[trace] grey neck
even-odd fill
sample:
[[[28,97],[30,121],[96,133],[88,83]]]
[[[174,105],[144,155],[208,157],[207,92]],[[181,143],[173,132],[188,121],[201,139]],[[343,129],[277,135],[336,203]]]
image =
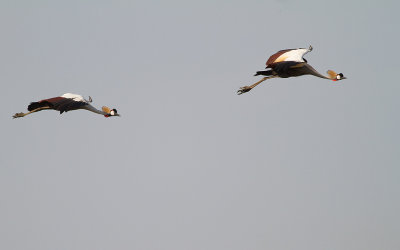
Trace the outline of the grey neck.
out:
[[[85,106],[85,109],[98,114],[103,115],[111,115],[101,110],[96,109],[96,108],[89,104]]]

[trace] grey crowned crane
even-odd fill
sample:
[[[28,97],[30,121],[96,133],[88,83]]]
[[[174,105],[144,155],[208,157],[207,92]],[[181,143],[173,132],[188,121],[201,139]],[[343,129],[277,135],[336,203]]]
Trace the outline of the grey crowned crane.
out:
[[[327,76],[323,75],[318,72],[310,65],[306,62],[308,61],[302,57],[307,53],[312,51],[312,45],[307,49],[303,48],[295,49],[287,49],[279,51],[271,56],[269,58],[266,63],[266,70],[256,72],[255,76],[260,75],[266,76],[257,82],[252,85],[248,86],[241,87],[237,92],[238,95],[248,92],[262,82],[268,79],[275,78],[282,78],[295,77],[305,75],[313,75],[318,77],[335,81],[346,79],[342,73],[337,74],[337,73],[331,70],[327,71]]]
[[[18,118],[23,117],[32,113],[44,110],[48,110],[52,109],[55,110],[60,111],[60,114],[73,110],[83,109],[102,115],[106,117],[116,116],[120,116],[115,109],[111,109],[105,106],[102,107],[102,110],[98,110],[90,104],[93,98],[89,97],[89,100],[84,99],[81,95],[67,93],[63,95],[58,97],[41,100],[37,102],[32,102],[27,108],[29,112],[25,113],[21,112],[22,113],[16,113],[12,118]]]

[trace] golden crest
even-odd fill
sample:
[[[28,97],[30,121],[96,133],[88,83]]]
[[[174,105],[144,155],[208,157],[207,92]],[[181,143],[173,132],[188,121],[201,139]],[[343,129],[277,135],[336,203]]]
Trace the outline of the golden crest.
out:
[[[102,108],[103,112],[105,112],[109,114],[110,114],[111,110],[111,109],[106,106],[103,106]]]
[[[332,70],[328,70],[327,73],[331,79],[336,79],[336,77],[337,73]]]

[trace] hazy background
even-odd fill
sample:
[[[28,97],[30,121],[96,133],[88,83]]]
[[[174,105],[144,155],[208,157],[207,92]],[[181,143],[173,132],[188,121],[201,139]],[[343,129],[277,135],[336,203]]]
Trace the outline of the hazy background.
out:
[[[0,214],[0,248],[10,250],[98,249],[181,250],[313,250],[351,250],[400,250],[400,175],[399,62],[399,1],[155,1],[9,1],[0,2],[1,49],[0,54],[1,101]],[[263,68],[268,57],[280,49],[306,47],[311,44],[315,49],[305,57],[320,72],[332,69],[345,74],[349,80],[334,82],[310,76],[287,79],[275,79],[265,82],[247,94],[236,96],[239,86],[252,84],[261,78],[251,76]],[[82,110],[60,115],[52,110],[13,120],[13,113],[24,111],[30,102],[61,95],[69,92],[93,97],[93,106],[107,105],[121,112],[122,118],[107,118]]]

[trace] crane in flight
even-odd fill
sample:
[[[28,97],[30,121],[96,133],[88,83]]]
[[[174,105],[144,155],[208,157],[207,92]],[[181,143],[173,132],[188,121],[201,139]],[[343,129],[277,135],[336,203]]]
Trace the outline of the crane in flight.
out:
[[[35,102],[30,103],[28,106],[28,112],[26,113],[20,112],[22,113],[16,113],[12,118],[18,118],[23,117],[32,113],[44,110],[56,110],[60,112],[61,115],[64,112],[81,109],[87,110],[98,114],[103,115],[106,117],[116,116],[120,116],[115,109],[111,109],[105,106],[103,106],[101,110],[99,110],[91,105],[92,99],[89,95],[89,100],[84,99],[81,95],[67,93],[60,96],[42,100]]]
[[[240,88],[237,92],[238,95],[248,92],[262,82],[268,79],[275,78],[284,78],[295,77],[305,75],[314,75],[314,76],[335,81],[346,79],[341,72],[338,74],[332,70],[328,70],[326,75],[321,74],[308,64],[306,59],[302,58],[305,54],[312,51],[312,46],[310,45],[308,49],[303,48],[295,49],[289,49],[281,50],[269,57],[266,63],[266,70],[256,72],[255,76],[260,75],[266,76],[259,81],[249,86],[245,86]]]

